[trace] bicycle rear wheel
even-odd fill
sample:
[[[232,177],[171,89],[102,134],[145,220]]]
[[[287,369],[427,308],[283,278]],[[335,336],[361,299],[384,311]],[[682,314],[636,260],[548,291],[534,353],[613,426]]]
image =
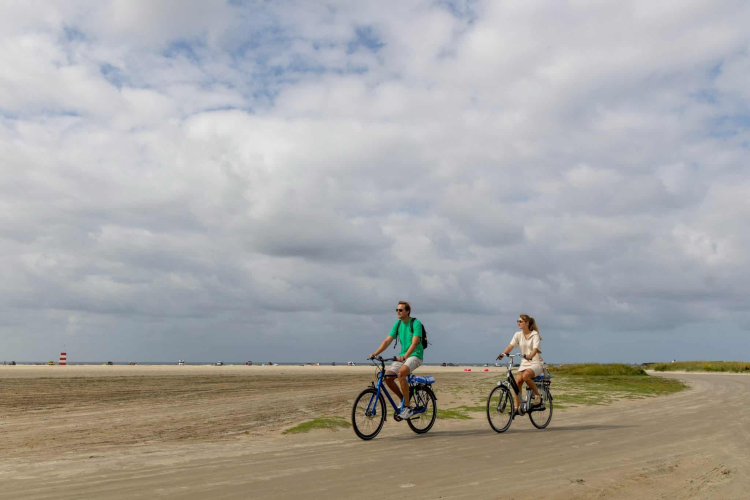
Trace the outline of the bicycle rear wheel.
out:
[[[377,401],[375,399],[377,392],[375,388],[368,388],[358,395],[354,403],[352,410],[352,425],[355,432],[358,437],[364,440],[369,440],[375,437],[379,433],[383,426],[386,416],[386,409],[383,396],[380,394]]]
[[[506,387],[501,385],[495,387],[491,392],[487,401],[487,415],[488,421],[492,429],[499,433],[506,431],[510,426],[512,422],[512,418],[514,407],[514,400],[510,390]]]
[[[415,433],[422,434],[428,432],[434,424],[437,414],[436,400],[432,391],[423,387],[415,387],[412,393],[412,405],[418,409],[425,408],[425,411],[407,420],[407,424]]]
[[[543,429],[547,427],[551,421],[553,409],[553,404],[548,387],[538,387],[542,402],[543,411],[535,408],[529,414],[529,418],[534,426],[539,429]]]

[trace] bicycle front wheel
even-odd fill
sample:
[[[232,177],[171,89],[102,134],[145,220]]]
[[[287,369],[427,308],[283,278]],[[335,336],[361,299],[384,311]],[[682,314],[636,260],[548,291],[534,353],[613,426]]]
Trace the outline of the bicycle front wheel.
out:
[[[377,390],[373,388],[369,388],[360,393],[355,401],[352,410],[352,425],[355,432],[358,437],[364,440],[369,440],[375,437],[379,433],[382,428],[386,418],[386,409],[384,399],[381,393],[376,401]]]
[[[550,396],[549,387],[539,387],[539,392],[542,400],[541,409],[534,409],[529,414],[530,421],[536,428],[543,429],[547,427],[551,421],[553,409],[553,403]]]
[[[415,433],[422,434],[428,432],[434,424],[437,414],[436,400],[431,390],[421,387],[416,387],[412,394],[412,404],[419,410],[425,408],[424,412],[418,414],[407,420],[407,424]]]
[[[487,401],[487,415],[488,421],[492,429],[499,433],[506,431],[512,423],[514,406],[514,399],[510,390],[506,387],[501,385],[495,387],[491,392]]]

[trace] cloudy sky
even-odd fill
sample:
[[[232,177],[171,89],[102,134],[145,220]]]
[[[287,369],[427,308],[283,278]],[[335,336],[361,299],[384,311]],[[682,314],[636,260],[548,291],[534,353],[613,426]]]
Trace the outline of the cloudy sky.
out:
[[[431,335],[426,361],[491,362],[512,338],[518,313],[536,316],[543,338],[543,356],[550,362],[694,359],[749,359],[750,219],[750,2],[738,1],[504,1],[321,2],[90,1],[39,1],[3,3],[0,19],[0,359],[54,360],[65,343],[70,361],[246,361],[360,361],[375,348],[393,325],[397,300],[409,300]]]

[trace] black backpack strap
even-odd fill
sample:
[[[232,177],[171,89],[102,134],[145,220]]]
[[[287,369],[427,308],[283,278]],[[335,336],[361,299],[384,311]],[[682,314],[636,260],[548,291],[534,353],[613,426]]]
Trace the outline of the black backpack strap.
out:
[[[429,343],[426,338],[426,331],[424,325],[422,325],[422,332],[421,341],[423,349],[425,349]],[[413,325],[413,324],[411,324],[411,328],[412,336],[414,332]],[[416,320],[418,318],[412,318],[412,320]]]

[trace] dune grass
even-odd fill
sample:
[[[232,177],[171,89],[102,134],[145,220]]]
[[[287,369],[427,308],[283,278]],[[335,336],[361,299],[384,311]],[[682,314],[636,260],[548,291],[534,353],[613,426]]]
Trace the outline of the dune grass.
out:
[[[598,377],[605,376],[648,376],[646,372],[640,367],[631,365],[614,363],[612,364],[591,364],[572,364],[555,366],[550,368],[551,374],[556,375],[583,376],[594,376]]]
[[[284,430],[282,434],[290,434],[305,433],[315,429],[333,429],[350,427],[351,423],[341,417],[333,417],[329,418],[317,418],[307,422],[298,425],[289,429]]]
[[[750,373],[750,362],[724,361],[683,361],[685,362],[663,363],[656,363],[648,366],[650,369],[660,372],[680,371],[693,372],[720,372],[743,373]]]
[[[623,364],[569,364],[550,368],[552,376],[551,390],[554,400],[554,409],[561,410],[574,406],[608,405],[620,399],[639,399],[671,394],[686,389],[686,385],[678,380],[655,376],[649,376],[641,367]],[[471,402],[462,406],[438,410],[438,418],[457,419],[465,419],[477,418],[479,414],[486,410],[486,398],[498,381],[504,379],[504,373],[480,373],[470,385],[460,383],[446,387],[442,385],[440,389],[455,396],[461,393],[470,398]]]
[[[669,394],[683,390],[688,387],[679,380],[649,376],[641,367],[622,364],[571,364],[551,368],[552,380],[552,391],[556,408],[563,409],[569,405],[607,405],[619,399],[637,399]]]

